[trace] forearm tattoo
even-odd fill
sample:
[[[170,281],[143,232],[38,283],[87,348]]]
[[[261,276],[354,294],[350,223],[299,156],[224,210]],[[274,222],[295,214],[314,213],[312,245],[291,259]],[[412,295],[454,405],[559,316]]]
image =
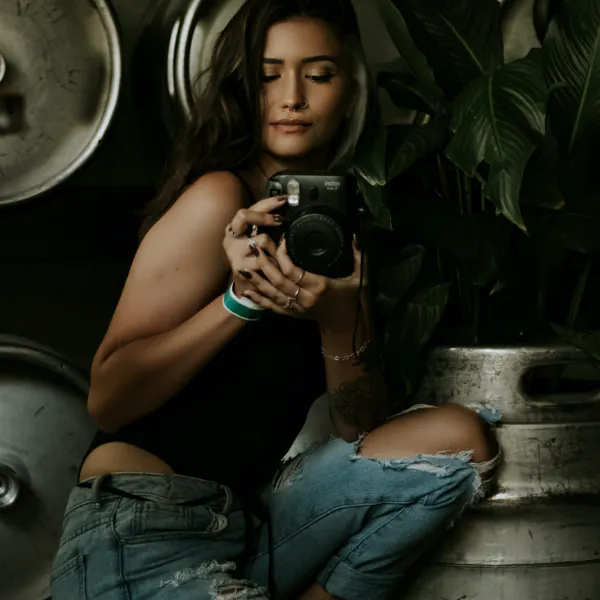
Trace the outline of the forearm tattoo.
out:
[[[344,424],[366,430],[380,423],[386,417],[386,388],[382,377],[374,373],[345,382],[337,389],[328,391],[332,408]]]

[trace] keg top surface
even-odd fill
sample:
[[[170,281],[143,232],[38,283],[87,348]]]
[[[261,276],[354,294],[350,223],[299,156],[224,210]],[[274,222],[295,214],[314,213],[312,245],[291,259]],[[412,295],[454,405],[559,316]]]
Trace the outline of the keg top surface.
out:
[[[17,94],[24,100],[24,124],[20,131],[0,136],[0,206],[18,203],[38,195],[59,184],[76,171],[93,153],[109,127],[117,104],[121,79],[121,55],[119,38],[112,11],[105,0],[73,3],[67,0],[0,0],[0,52],[3,76],[0,81],[0,93]]]

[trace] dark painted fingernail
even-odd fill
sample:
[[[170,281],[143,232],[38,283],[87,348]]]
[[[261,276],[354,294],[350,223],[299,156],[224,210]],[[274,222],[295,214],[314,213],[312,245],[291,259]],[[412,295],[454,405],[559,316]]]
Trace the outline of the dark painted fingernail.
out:
[[[264,249],[263,250],[263,251],[267,257],[272,258],[272,255],[270,254],[268,250]]]
[[[274,215],[273,216],[273,220],[277,223],[282,224],[280,223],[284,223],[285,220],[283,216],[281,215],[276,214]]]
[[[250,272],[243,270],[239,270],[240,275],[249,280],[252,279],[252,275]]]
[[[250,245],[250,249],[252,253],[255,257],[259,257],[260,255],[260,253],[258,249],[255,245]]]

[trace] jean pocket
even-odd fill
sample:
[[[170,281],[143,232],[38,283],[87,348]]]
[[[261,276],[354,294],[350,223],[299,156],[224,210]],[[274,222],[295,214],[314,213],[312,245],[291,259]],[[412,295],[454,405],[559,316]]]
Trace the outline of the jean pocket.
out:
[[[201,536],[216,533],[226,528],[228,523],[227,516],[214,512],[210,507],[202,505],[193,507],[170,504],[166,502],[148,501],[135,504],[132,511],[129,530],[132,535],[124,537],[140,541],[144,541],[152,539],[160,539],[179,538],[189,536]]]
[[[87,600],[86,585],[85,560],[83,556],[78,555],[54,569],[51,579],[52,600]]]

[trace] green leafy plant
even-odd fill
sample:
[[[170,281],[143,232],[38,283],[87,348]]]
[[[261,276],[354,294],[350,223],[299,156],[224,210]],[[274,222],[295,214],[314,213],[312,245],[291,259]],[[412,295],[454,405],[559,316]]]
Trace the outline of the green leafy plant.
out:
[[[593,150],[600,147],[600,3],[595,0],[571,0],[560,5],[542,47],[534,49],[524,58],[508,63],[504,62],[500,2],[489,0],[374,0],[401,58],[379,72],[378,82],[397,106],[416,110],[417,117],[412,125],[393,125],[371,130],[355,156],[353,168],[373,216],[378,244],[374,282],[379,321],[384,335],[387,370],[400,402],[410,396],[418,385],[423,353],[432,340],[450,343],[527,343],[562,338],[600,359],[600,336],[584,329],[597,328],[600,316],[590,300],[600,244],[600,172],[593,159]]]

